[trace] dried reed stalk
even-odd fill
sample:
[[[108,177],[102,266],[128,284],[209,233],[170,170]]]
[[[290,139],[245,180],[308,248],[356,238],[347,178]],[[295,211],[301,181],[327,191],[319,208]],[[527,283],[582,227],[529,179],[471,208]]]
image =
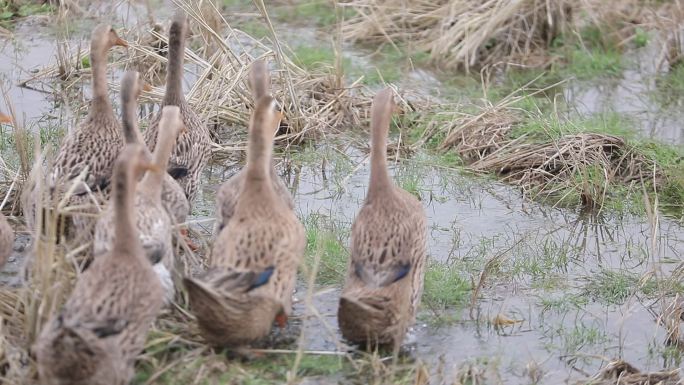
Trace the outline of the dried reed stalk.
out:
[[[492,0],[476,1],[460,0],[416,1],[394,0],[353,0],[343,5],[353,8],[358,15],[347,22],[343,29],[344,36],[353,41],[372,44],[401,44],[417,51],[429,53],[434,64],[448,68],[462,68],[468,71],[474,68],[513,60],[528,65],[528,59],[538,63],[538,55],[545,52],[555,38],[565,30],[571,21],[577,1],[563,0],[550,1],[544,0]]]

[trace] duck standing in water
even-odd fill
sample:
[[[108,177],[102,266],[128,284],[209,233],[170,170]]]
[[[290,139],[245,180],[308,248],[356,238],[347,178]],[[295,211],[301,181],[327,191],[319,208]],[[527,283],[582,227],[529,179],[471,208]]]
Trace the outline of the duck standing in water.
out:
[[[303,257],[306,244],[305,230],[292,210],[276,192],[271,174],[273,138],[280,120],[275,101],[270,95],[264,95],[258,101],[250,123],[246,171],[233,216],[215,240],[210,260],[210,269],[196,278],[185,277],[184,284],[188,291],[191,310],[197,318],[200,329],[206,341],[215,346],[238,348],[256,341],[268,335],[275,320],[283,328],[292,308],[292,297],[295,286],[297,269]]]
[[[392,90],[388,88],[379,92],[374,98],[371,109],[371,173],[366,199],[352,226],[350,262],[338,309],[338,322],[343,335],[348,341],[369,346],[387,345],[398,350],[408,329],[415,321],[416,312],[421,299],[426,258],[427,219],[422,205],[414,196],[395,185],[389,175],[387,167],[387,140],[394,104]]]

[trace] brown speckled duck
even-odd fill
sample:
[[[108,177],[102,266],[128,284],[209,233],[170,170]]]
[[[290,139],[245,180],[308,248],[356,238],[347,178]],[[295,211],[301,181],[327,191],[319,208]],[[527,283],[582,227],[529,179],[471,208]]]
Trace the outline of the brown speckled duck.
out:
[[[426,251],[427,221],[422,205],[414,196],[396,186],[390,178],[387,167],[387,139],[394,103],[392,89],[384,89],[375,96],[371,109],[371,175],[366,199],[352,226],[350,263],[347,278],[342,292],[338,310],[338,321],[343,336],[351,342],[373,346],[386,345],[396,349],[400,347],[408,328],[413,324],[422,293]]]
[[[187,28],[187,18],[181,10],[174,15],[169,31],[169,37],[166,91],[162,103],[162,107],[167,105],[176,106],[180,108],[183,123],[188,131],[181,134],[178,139],[169,163],[168,173],[177,180],[184,190],[191,206],[199,190],[201,173],[209,158],[211,150],[211,140],[209,131],[186,101],[182,88],[183,66]],[[144,133],[145,141],[150,149],[154,148],[156,144],[161,114],[159,114],[150,122],[150,126]]]
[[[216,219],[215,234],[221,231],[233,216],[238,197],[242,188],[244,182],[246,171],[243,169],[221,185],[216,195],[216,204],[217,212]],[[270,94],[270,78],[266,62],[262,60],[256,60],[251,66],[249,79],[255,103],[264,95]],[[290,193],[282,179],[278,175],[272,162],[270,169],[270,173],[274,186],[276,194],[282,199],[289,208],[294,209],[294,204]]]
[[[132,71],[127,71],[122,78],[121,90],[122,110],[122,123],[124,135],[126,143],[144,143],[138,124],[138,105],[137,100],[142,91],[149,86],[142,81],[138,72]],[[168,173],[164,173],[162,187],[162,203],[173,219],[174,224],[180,224],[185,222],[190,210],[190,206],[184,191],[177,181],[171,177]]]
[[[112,198],[116,215],[114,227],[115,239],[112,251],[93,260],[89,268],[81,274],[70,297],[59,314],[48,322],[42,331],[34,347],[41,383],[48,385],[127,385],[132,378],[135,359],[144,347],[147,333],[163,304],[163,290],[155,272],[145,254],[136,234],[134,206],[136,183],[144,172],[154,167],[146,161],[146,150],[141,145],[128,145],[123,150],[114,167]]]
[[[136,232],[147,257],[154,267],[165,290],[167,301],[172,301],[174,293],[174,287],[171,274],[174,270],[175,262],[172,243],[172,219],[162,202],[162,188],[165,172],[169,157],[176,139],[183,126],[180,118],[178,106],[167,106],[163,108],[159,132],[161,136],[156,149],[152,155],[152,162],[158,171],[148,171],[136,188],[135,203]],[[96,257],[112,250],[115,240],[114,224],[116,219],[116,206],[110,204],[98,221],[95,229],[94,242],[94,253]],[[139,144],[144,148],[144,144]]]
[[[0,212],[0,268],[1,270],[9,258],[13,250],[14,237],[14,233],[5,216]]]
[[[114,163],[123,146],[123,139],[119,123],[113,111],[107,89],[107,53],[114,46],[128,46],[109,25],[99,25],[92,31],[90,57],[92,76],[92,99],[87,117],[74,129],[69,131],[65,137],[58,152],[52,172],[48,175],[47,188],[50,195],[59,197],[72,186],[72,182],[87,166],[88,170],[82,185],[76,187],[70,201],[71,206],[90,202],[88,192],[108,191]],[[38,183],[30,183],[23,199],[28,228],[35,231],[36,203],[41,197],[36,187]],[[92,229],[93,220],[91,216],[75,215],[68,226],[76,225],[78,229]]]
[[[283,327],[291,310],[297,269],[304,253],[306,241],[304,228],[293,212],[275,191],[271,177],[271,158],[274,132],[279,123],[280,115],[275,109],[275,100],[267,95],[260,98],[253,113],[250,125],[245,179],[236,205],[234,215],[215,241],[211,257],[209,270],[196,278],[185,278],[184,283],[188,291],[191,309],[197,318],[200,329],[206,341],[216,346],[239,347],[265,337],[271,329],[275,319]]]

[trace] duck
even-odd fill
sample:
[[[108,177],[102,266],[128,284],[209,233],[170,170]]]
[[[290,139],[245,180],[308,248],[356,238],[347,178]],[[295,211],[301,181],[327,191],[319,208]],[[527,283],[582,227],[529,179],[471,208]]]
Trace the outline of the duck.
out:
[[[182,120],[187,130],[179,136],[169,163],[168,173],[181,184],[191,207],[198,193],[202,172],[211,154],[211,137],[208,129],[188,103],[185,98],[182,87],[184,54],[188,23],[186,15],[181,9],[174,14],[169,30],[168,58],[165,94],[162,101],[162,106],[176,106],[180,108]],[[150,149],[154,149],[157,139],[161,114],[157,114],[151,121],[149,126],[144,133],[144,139]]]
[[[243,169],[219,186],[216,196],[216,207],[217,211],[214,232],[215,235],[223,229],[233,215],[235,210],[236,203],[244,182],[246,171]],[[267,63],[263,60],[255,60],[250,67],[249,79],[253,97],[255,103],[264,95],[270,94],[270,77],[268,71]],[[270,175],[273,182],[276,194],[281,198],[290,209],[294,209],[294,203],[291,194],[283,180],[279,177],[273,163],[271,163],[270,170]]]
[[[162,189],[165,172],[169,157],[175,141],[183,126],[180,117],[180,109],[176,106],[165,106],[162,111],[162,118],[160,124],[160,138],[157,146],[152,156],[152,164],[157,168],[156,172],[148,171],[137,185],[135,192],[134,204],[135,210],[136,234],[144,252],[157,274],[166,294],[165,298],[168,304],[173,298],[175,293],[172,275],[175,263],[172,242],[172,219],[162,202]],[[115,223],[117,215],[115,202],[110,204],[98,220],[95,229],[93,250],[95,257],[112,251],[116,240]],[[137,79],[136,74],[124,77],[122,93],[129,95],[134,92],[131,88]],[[130,125],[130,117],[126,117],[124,125]],[[148,151],[143,143],[133,143],[141,145],[147,155]],[[124,115],[128,115],[130,108],[126,108]],[[130,102],[126,101],[125,107],[130,107]]]
[[[232,218],[215,239],[209,260],[209,269],[195,277],[184,277],[183,282],[188,294],[191,312],[195,315],[201,333],[207,342],[217,347],[233,348],[238,350],[267,336],[271,330],[275,321],[280,327],[284,327],[292,310],[292,297],[295,286],[297,269],[302,259],[306,244],[305,229],[295,214],[275,191],[270,169],[274,134],[281,118],[272,95],[264,95],[257,102],[250,121],[245,177]]]
[[[139,129],[137,116],[138,106],[137,100],[143,90],[148,91],[152,88],[140,78],[140,74],[136,71],[128,71],[122,76],[121,89],[122,121],[123,132],[126,144],[135,143],[146,144]],[[184,191],[178,182],[166,172],[163,174],[162,189],[162,204],[173,220],[174,225],[182,224],[186,221],[190,211],[190,206]]]
[[[94,259],[89,268],[80,274],[72,292],[61,310],[51,318],[41,331],[32,349],[35,354],[40,382],[45,385],[127,385],[134,374],[134,361],[144,347],[147,334],[162,307],[164,294],[163,289],[152,266],[147,258],[136,233],[135,198],[137,180],[147,171],[156,171],[155,166],[146,160],[146,151],[142,145],[126,145],[114,165],[112,194],[115,216],[113,245],[111,251]]]
[[[10,257],[13,250],[14,240],[14,233],[6,217],[0,212],[0,269],[2,269]]]
[[[369,184],[365,200],[352,225],[350,255],[348,270],[338,306],[338,323],[344,338],[351,343],[373,347],[387,346],[399,350],[410,325],[414,323],[422,292],[426,257],[427,220],[423,206],[414,196],[394,184],[387,169],[387,140],[392,114],[395,107],[392,88],[385,88],[375,95],[371,108],[371,167]]]
[[[67,133],[58,151],[52,170],[48,175],[47,189],[52,199],[58,201],[71,188],[75,179],[87,168],[84,182],[72,190],[68,205],[79,205],[91,203],[89,192],[102,194],[104,199],[107,197],[114,163],[123,146],[123,139],[119,123],[114,113],[108,94],[107,79],[107,54],[115,46],[128,47],[127,42],[122,39],[110,25],[100,24],[94,28],[91,37],[90,59],[92,75],[92,99],[87,117],[76,127]],[[35,177],[29,177],[30,183],[22,197],[28,229],[36,231],[36,207],[42,200],[42,195]],[[66,224],[68,230],[72,225],[91,234],[94,215],[73,215],[70,222]],[[72,234],[81,234],[84,232],[76,231]]]

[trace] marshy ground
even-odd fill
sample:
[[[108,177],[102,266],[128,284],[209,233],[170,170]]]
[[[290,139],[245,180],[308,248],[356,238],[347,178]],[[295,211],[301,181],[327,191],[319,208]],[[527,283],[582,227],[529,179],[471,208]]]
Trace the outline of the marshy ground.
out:
[[[138,69],[155,88],[144,95],[141,116],[149,116],[163,91],[165,21],[177,5],[187,10],[193,25],[185,90],[214,133],[214,160],[205,172],[203,190],[190,221],[201,250],[194,254],[185,249],[187,272],[199,267],[212,234],[215,190],[244,164],[245,125],[251,106],[245,71],[254,57],[266,56],[273,66],[275,93],[285,109],[286,123],[277,141],[278,169],[292,191],[298,215],[307,228],[308,248],[297,291],[294,318],[287,329],[275,332],[250,362],[240,362],[203,346],[183,298],[157,322],[138,365],[134,384],[337,384],[443,384],[615,383],[620,372],[629,383],[658,383],[614,368],[619,359],[668,383],[677,383],[682,360],[678,302],[684,291],[684,65],[679,64],[684,11],[678,1],[629,1],[610,8],[605,2],[558,2],[558,10],[543,8],[544,1],[528,0],[531,16],[521,11],[496,27],[471,57],[456,53],[473,43],[465,39],[445,55],[430,32],[435,19],[455,18],[442,33],[457,36],[458,12],[424,18],[434,3],[458,5],[459,1],[423,2],[413,10],[398,11],[390,0],[341,2],[317,0],[196,2],[188,0],[125,2],[65,2],[45,5],[0,1],[0,85],[5,101],[0,110],[13,116],[14,123],[1,125],[0,198],[17,231],[16,252],[0,276],[5,285],[0,292],[0,373],[5,384],[24,384],[36,380],[29,348],[39,328],[73,282],[74,273],[68,250],[29,247],[17,196],[33,160],[33,144],[39,139],[44,149],[54,146],[85,110],[89,98],[87,44],[90,29],[99,22],[111,22],[131,44],[128,50],[114,53],[109,76],[112,99],[118,105],[118,78],[124,69]],[[349,352],[336,329],[336,307],[347,261],[351,223],[365,196],[369,170],[367,119],[370,95],[387,82],[397,88],[401,109],[394,122],[389,145],[395,182],[422,200],[429,219],[429,263],[421,312],[403,357]],[[50,272],[27,272],[37,283],[23,281],[26,256],[55,262]],[[536,40],[529,21],[553,22],[555,30]],[[528,40],[518,35],[528,25]],[[505,19],[505,6],[494,13]]]

